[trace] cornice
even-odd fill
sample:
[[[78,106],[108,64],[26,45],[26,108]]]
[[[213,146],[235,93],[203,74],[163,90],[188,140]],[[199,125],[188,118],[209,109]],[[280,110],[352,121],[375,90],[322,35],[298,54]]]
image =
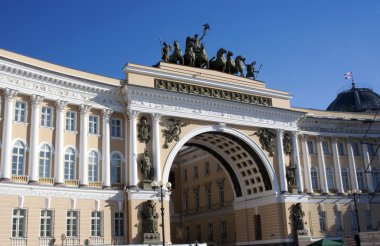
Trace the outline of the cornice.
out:
[[[75,104],[81,104],[86,103],[98,108],[111,108],[115,111],[122,112],[121,108],[120,87],[107,84],[102,84],[93,81],[80,79],[74,79],[69,76],[67,77],[53,73],[48,73],[45,71],[32,68],[13,63],[8,62],[4,60],[0,60],[0,86],[4,88],[8,88],[20,91],[19,93],[31,95],[37,93],[47,99],[54,100],[63,99]]]
[[[129,85],[125,85],[122,89],[122,93],[124,94],[124,98],[130,109],[147,113],[160,113],[164,116],[174,116],[221,123],[225,123],[239,125],[243,125],[272,128],[279,128],[287,130],[296,130],[298,120],[304,115],[304,113],[285,109],[248,104],[211,98],[207,98],[198,96],[183,94],[151,88]]]
[[[292,97],[288,93],[279,91],[272,91],[264,90],[257,88],[252,88],[244,86],[233,84],[222,83],[215,81],[208,80],[199,78],[175,74],[164,71],[156,71],[149,69],[140,68],[131,66],[126,66],[123,71],[126,73],[132,73],[149,76],[162,79],[176,80],[177,81],[191,83],[202,86],[208,86],[213,87],[219,89],[233,91],[238,91],[243,93],[254,94],[262,96],[272,97],[277,98],[290,100]]]

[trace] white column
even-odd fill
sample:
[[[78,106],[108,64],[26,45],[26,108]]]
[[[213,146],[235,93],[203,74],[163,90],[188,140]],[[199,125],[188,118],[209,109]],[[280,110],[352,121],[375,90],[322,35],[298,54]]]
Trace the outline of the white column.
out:
[[[111,183],[110,164],[110,115],[112,114],[112,110],[110,109],[103,109],[103,115],[102,113],[103,119],[102,142],[102,148],[103,156],[102,160],[103,180],[103,187],[110,187]]]
[[[8,181],[11,179],[11,170],[12,140],[12,124],[14,111],[13,102],[14,96],[16,96],[19,91],[12,90],[7,88],[5,91],[5,97],[3,125],[2,141],[1,160],[1,180]]]
[[[324,157],[324,153],[323,149],[322,140],[323,140],[321,136],[318,136],[317,139],[317,144],[318,158],[319,170],[322,193],[329,193],[327,179],[326,174],[326,170]]]
[[[138,112],[133,110],[129,110],[128,112],[129,120],[129,128],[130,132],[129,137],[129,176],[129,187],[133,187],[137,186],[138,182],[137,153],[137,120]]]
[[[350,139],[347,139],[347,147],[349,164],[350,174],[351,185],[351,189],[355,189],[358,190],[358,183],[357,181],[356,166],[353,151],[352,144]]]
[[[89,117],[88,113],[89,114],[91,107],[87,105],[81,105],[80,108],[80,156],[79,160],[80,170],[80,185],[83,186],[88,186],[88,155],[87,153],[88,145]]]
[[[283,134],[283,130],[281,129],[277,129],[277,149],[278,157],[279,171],[281,187],[281,193],[289,192],[288,191],[286,175],[286,170],[284,157],[283,144],[282,140]]]
[[[302,193],[304,189],[303,187],[302,170],[299,158],[299,150],[297,138],[298,133],[294,131],[292,133],[292,138],[293,156],[294,162],[296,166],[296,179],[299,193]]]
[[[56,100],[56,116],[55,137],[55,184],[58,185],[62,185],[64,182],[64,121],[64,110],[68,103],[68,102],[60,100]]]
[[[332,140],[332,146],[334,162],[335,176],[335,178],[337,190],[338,193],[343,193],[345,192],[343,186],[342,178],[341,173],[341,169],[340,158],[337,143],[337,139],[333,137]]]
[[[303,158],[304,174],[306,187],[306,191],[307,193],[311,193],[315,192],[313,190],[311,178],[310,167],[309,158],[309,154],[307,144],[307,137],[306,135],[302,135],[301,138],[302,152]]]
[[[124,143],[125,147],[124,154],[125,158],[124,163],[124,183],[125,185],[129,184],[129,168],[127,167],[131,166],[128,164],[129,156],[129,146],[128,129],[128,114],[126,111],[124,115],[125,116],[124,123]]]
[[[369,165],[370,163],[371,158],[370,158],[368,150],[368,145],[366,144],[362,144],[363,151],[363,155],[365,167],[365,171],[367,184],[369,194],[370,193],[374,193],[374,189],[372,177],[371,166]]]
[[[155,176],[155,180],[157,181],[161,181],[161,165],[160,160],[161,162],[160,153],[161,149],[160,142],[160,136],[159,125],[161,114],[154,113],[152,117],[153,121],[153,161]]]
[[[30,140],[29,164],[29,180],[31,183],[35,183],[39,181],[39,136],[40,114],[40,104],[43,100],[43,96],[33,95],[31,97],[31,109],[32,113],[31,117]]]

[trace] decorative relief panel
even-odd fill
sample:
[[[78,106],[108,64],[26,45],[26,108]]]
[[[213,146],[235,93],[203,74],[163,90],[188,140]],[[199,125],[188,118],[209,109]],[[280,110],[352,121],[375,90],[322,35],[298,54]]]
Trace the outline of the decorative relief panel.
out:
[[[272,106],[272,99],[270,98],[253,95],[246,94],[224,90],[217,89],[194,85],[191,85],[177,82],[169,81],[165,80],[155,79],[155,88],[170,91],[201,96],[214,98],[218,99],[227,100],[245,103],[250,104],[255,104],[265,106]]]

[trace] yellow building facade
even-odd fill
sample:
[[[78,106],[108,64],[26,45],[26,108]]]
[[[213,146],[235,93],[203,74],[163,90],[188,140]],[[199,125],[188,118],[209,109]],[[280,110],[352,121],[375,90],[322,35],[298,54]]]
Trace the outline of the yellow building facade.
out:
[[[340,112],[294,108],[289,105],[291,97],[288,92],[267,88],[264,82],[239,77],[215,71],[160,62],[155,68],[128,63],[124,68],[126,79],[115,79],[66,68],[6,51],[0,50],[1,125],[0,184],[0,245],[69,245],[140,244],[144,242],[142,210],[146,201],[156,201],[158,240],[173,244],[204,242],[213,245],[292,245],[297,241],[303,245],[322,238],[341,239],[352,237],[358,231],[371,231],[378,230],[380,220],[379,189],[380,152],[376,151],[380,141],[380,123],[373,112]],[[171,192],[163,188],[164,230],[159,209],[161,205],[157,190],[152,188],[151,181],[172,182]],[[301,234],[294,229],[293,206],[299,203],[302,207],[302,225],[304,229]],[[352,196],[346,195],[347,190],[363,191],[355,207]],[[145,153],[151,166],[147,173]],[[359,226],[356,221],[355,208],[358,208]]]

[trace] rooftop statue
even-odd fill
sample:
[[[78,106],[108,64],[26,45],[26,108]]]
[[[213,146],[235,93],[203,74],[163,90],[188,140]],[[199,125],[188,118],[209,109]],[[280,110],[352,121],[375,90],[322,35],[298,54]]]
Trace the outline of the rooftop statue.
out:
[[[240,76],[243,77],[244,77],[244,66],[245,58],[241,57],[243,56],[240,56],[240,55],[235,58],[235,74],[238,73],[240,73]]]
[[[172,46],[167,44],[166,42],[163,43],[162,52],[162,61],[167,62],[169,62],[169,53],[172,49]]]
[[[196,67],[205,68],[209,68],[209,65],[208,56],[205,50],[205,45],[206,44],[202,43],[198,52],[196,52],[196,60],[195,65]]]
[[[224,55],[228,52],[223,48],[220,48],[217,53],[216,59],[215,57],[214,57],[210,59],[209,64],[209,68],[215,70],[219,71],[224,72],[226,68],[226,59]]]
[[[233,56],[233,52],[229,51],[227,53],[226,68],[225,72],[230,74],[234,74],[233,73],[235,69],[235,61],[232,56]]]
[[[185,65],[194,67],[195,63],[195,59],[194,44],[192,41],[193,40],[189,37],[187,37],[186,40],[186,48],[184,58],[184,63]]]
[[[251,79],[255,80],[255,73],[257,73],[254,68],[254,65],[256,65],[256,61],[255,61],[250,64],[246,64],[245,63],[247,72],[246,74],[246,78],[253,78]]]
[[[174,41],[173,48],[174,46],[174,50],[172,54],[171,54],[169,58],[169,62],[172,63],[183,65],[184,65],[184,58],[183,58],[181,49],[180,49],[178,41]]]

